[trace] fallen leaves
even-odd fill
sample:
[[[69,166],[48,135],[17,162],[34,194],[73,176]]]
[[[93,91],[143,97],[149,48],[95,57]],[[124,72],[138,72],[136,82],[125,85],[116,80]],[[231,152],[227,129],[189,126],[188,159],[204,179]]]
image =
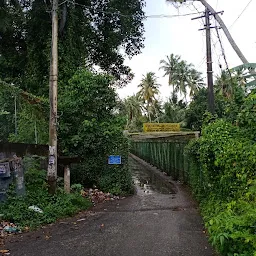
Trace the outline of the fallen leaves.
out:
[[[87,190],[82,190],[81,193],[82,196],[87,197],[91,200],[94,205],[98,203],[101,203],[107,201],[111,201],[116,200],[123,199],[126,197],[122,197],[116,196],[110,193],[105,193],[97,189],[89,189]]]
[[[1,251],[0,249],[0,253],[8,253],[10,251],[6,249],[2,249]]]
[[[10,255],[9,250],[5,249],[1,249],[0,251],[1,255],[5,256]]]

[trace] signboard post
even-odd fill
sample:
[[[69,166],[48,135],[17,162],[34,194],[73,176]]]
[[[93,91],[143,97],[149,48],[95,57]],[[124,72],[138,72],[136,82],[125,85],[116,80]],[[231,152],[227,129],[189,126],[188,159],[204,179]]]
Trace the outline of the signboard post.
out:
[[[119,155],[110,155],[108,158],[108,164],[111,165],[121,165],[122,161],[121,160],[121,156]]]
[[[146,132],[179,132],[180,130],[180,124],[178,123],[144,123],[143,126],[143,131]]]

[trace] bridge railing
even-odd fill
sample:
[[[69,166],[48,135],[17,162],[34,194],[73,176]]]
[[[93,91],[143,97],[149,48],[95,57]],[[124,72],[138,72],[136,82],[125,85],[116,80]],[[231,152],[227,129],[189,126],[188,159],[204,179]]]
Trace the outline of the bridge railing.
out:
[[[188,155],[185,151],[185,147],[189,140],[161,141],[157,141],[151,140],[153,141],[131,141],[131,146],[130,151],[135,155],[170,175],[173,179],[183,181],[181,182],[189,183],[189,175],[190,163]]]

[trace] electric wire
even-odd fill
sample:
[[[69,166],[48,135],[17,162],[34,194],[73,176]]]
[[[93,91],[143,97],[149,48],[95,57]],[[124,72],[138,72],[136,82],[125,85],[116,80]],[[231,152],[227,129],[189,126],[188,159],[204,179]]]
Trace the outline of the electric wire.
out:
[[[145,18],[169,18],[184,17],[194,15],[199,13],[195,12],[193,13],[189,13],[173,15],[163,14],[158,14],[146,15]],[[116,9],[112,8],[110,9],[113,9],[113,13],[112,11],[99,10],[103,13],[110,14],[116,14],[123,17],[131,17],[131,15],[127,15],[120,13],[120,11]],[[68,2],[69,3],[79,6],[87,8],[91,8],[91,6],[89,6],[77,3],[74,1],[69,0],[65,0],[59,4],[59,6],[63,4]]]
[[[232,28],[234,25],[240,18],[247,9],[252,2],[254,0],[250,0],[242,11],[236,19],[229,28]]]
[[[228,72],[230,76],[231,79],[232,77],[229,67],[226,56],[224,48],[220,35],[218,28],[216,28],[216,31],[218,39],[221,49],[223,58]]]

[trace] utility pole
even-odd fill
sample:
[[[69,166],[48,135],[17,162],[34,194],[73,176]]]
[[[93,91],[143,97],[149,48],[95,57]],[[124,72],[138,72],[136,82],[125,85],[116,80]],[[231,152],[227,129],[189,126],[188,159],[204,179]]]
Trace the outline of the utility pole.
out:
[[[210,18],[210,14],[208,9],[206,8],[205,16],[205,20],[206,38],[206,46],[207,64],[207,76],[208,94],[208,99],[209,109],[210,113],[214,114],[215,110],[213,84],[213,79],[212,60],[211,39],[211,35]]]
[[[220,16],[218,15],[219,13],[215,11],[213,7],[205,0],[167,0],[165,1],[175,3],[179,2],[181,4],[185,2],[191,2],[196,1],[200,2],[212,13],[222,29],[228,40],[230,44],[236,53],[243,63],[243,64],[247,64],[248,62],[248,61],[236,43],[233,38],[224,22]],[[221,14],[223,13],[222,11]]]
[[[205,28],[198,30],[206,30],[206,47],[207,67],[207,75],[208,95],[208,107],[209,111],[213,114],[215,113],[214,92],[213,87],[213,77],[212,60],[211,41],[211,29],[216,27],[213,26],[213,28],[210,23],[210,16],[213,15],[215,16],[216,15],[219,13],[223,13],[224,12],[212,13],[210,12],[208,8],[206,8],[205,15],[200,17],[192,18],[192,20],[203,18],[205,18]]]
[[[50,68],[49,89],[49,96],[50,108],[49,131],[49,153],[48,166],[47,177],[49,188],[49,193],[54,194],[56,190],[57,182],[57,93],[58,71],[58,12],[57,14],[58,8],[58,0],[52,0],[52,31],[51,54]]]
[[[227,38],[230,44],[238,56],[244,64],[250,63],[248,61],[236,43],[230,33],[227,27],[220,16],[218,11],[217,13],[210,4],[205,0],[198,0],[213,14],[214,14],[215,19],[216,19],[220,26]],[[221,12],[219,13],[223,14],[223,12]]]

